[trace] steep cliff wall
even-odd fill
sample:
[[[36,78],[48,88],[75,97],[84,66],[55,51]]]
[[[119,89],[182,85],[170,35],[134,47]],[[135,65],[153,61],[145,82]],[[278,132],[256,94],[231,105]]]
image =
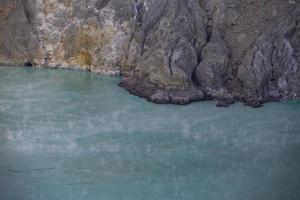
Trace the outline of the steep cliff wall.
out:
[[[170,103],[183,104],[202,99],[218,99],[218,106],[226,106],[236,100],[240,100],[251,106],[260,106],[264,101],[293,98],[299,98],[300,91],[300,0],[88,0],[84,1],[76,0],[0,0],[0,62],[7,64],[24,64],[50,67],[73,68],[79,68],[105,74],[123,74],[123,81],[119,84],[134,94],[158,103]]]

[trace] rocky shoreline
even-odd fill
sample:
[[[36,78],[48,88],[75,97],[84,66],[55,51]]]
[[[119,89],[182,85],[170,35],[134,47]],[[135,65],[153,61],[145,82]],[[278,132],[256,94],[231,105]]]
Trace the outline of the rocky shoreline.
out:
[[[213,93],[209,92],[206,93],[200,89],[196,87],[186,90],[167,90],[157,88],[155,85],[150,85],[139,80],[126,79],[119,73],[97,73],[90,71],[89,72],[99,75],[114,76],[120,76],[121,80],[118,86],[126,90],[131,94],[145,99],[150,102],[158,104],[166,104],[183,105],[187,105],[194,102],[205,101],[216,101],[216,107],[228,107],[233,104],[237,102],[244,103],[245,106],[250,106],[254,108],[258,108],[262,107],[264,103],[271,102],[278,102],[282,101],[295,99],[296,100],[300,100],[300,97],[289,97],[273,99],[244,99],[240,96],[236,96],[233,94],[228,93],[224,93],[225,91],[221,91]],[[29,67],[50,69],[55,70],[54,69],[88,71],[79,67],[51,67],[47,66],[27,65],[19,65],[0,63],[0,67],[2,66],[17,67]]]
[[[282,100],[294,99],[296,98],[274,99],[265,100],[261,99],[243,99],[239,96],[235,96],[229,93],[224,94],[224,91],[219,94],[215,93],[215,94],[204,93],[203,91],[198,88],[194,88],[187,90],[180,91],[176,90],[170,91],[159,89],[152,85],[146,85],[142,82],[135,80],[135,81],[123,79],[120,83],[119,86],[127,90],[131,94],[144,98],[149,101],[154,103],[161,104],[170,104],[183,105],[187,105],[193,102],[209,100],[215,101],[217,107],[228,107],[237,102],[241,102],[245,104],[243,105],[250,106],[256,108],[262,107],[264,103],[269,102],[278,102]]]

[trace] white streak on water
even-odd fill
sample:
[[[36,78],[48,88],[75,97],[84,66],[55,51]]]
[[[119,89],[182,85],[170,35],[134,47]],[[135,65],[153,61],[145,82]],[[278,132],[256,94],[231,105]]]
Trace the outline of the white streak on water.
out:
[[[116,86],[118,79],[95,76],[82,72],[36,69],[0,68],[0,199],[80,199],[92,200],[97,199],[167,199],[231,199],[267,199],[299,199],[300,175],[300,160],[298,155],[300,151],[300,104],[290,102],[266,104],[263,109],[253,109],[237,104],[227,109],[216,108],[212,102],[194,103],[188,106],[155,105],[133,96]],[[54,167],[53,170],[31,170],[34,169],[48,169]]]

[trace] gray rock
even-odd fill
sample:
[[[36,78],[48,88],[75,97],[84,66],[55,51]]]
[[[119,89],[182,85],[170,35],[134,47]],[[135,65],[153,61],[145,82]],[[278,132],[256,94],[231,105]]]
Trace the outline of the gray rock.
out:
[[[214,31],[210,40],[203,49],[201,54],[202,60],[197,67],[195,74],[199,85],[204,89],[212,89],[217,90],[226,87],[225,83],[226,84],[230,77],[232,72],[229,66],[229,53],[227,47],[225,43],[218,32]]]
[[[248,105],[255,107],[261,106],[263,102],[284,99],[299,98],[300,94],[300,1],[264,0],[126,0],[47,0],[0,0],[0,42],[0,63],[17,65],[38,66],[81,69],[103,74],[122,74],[123,78],[120,85],[132,93],[157,103],[166,103],[183,104],[204,99],[216,99],[219,106],[226,106],[232,103],[237,99]]]

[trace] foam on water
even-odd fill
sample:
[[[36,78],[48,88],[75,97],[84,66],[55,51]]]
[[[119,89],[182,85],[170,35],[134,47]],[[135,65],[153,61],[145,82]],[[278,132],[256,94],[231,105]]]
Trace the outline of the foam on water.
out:
[[[199,199],[261,200],[276,199],[300,200],[300,103],[296,101],[266,104],[262,109],[254,109],[237,104],[228,109],[216,108],[213,102],[199,102],[186,106],[156,105],[129,94],[117,86],[118,78],[97,76],[86,72],[39,69],[0,67],[0,199],[19,200],[62,199],[109,200],[162,199],[166,200]]]

